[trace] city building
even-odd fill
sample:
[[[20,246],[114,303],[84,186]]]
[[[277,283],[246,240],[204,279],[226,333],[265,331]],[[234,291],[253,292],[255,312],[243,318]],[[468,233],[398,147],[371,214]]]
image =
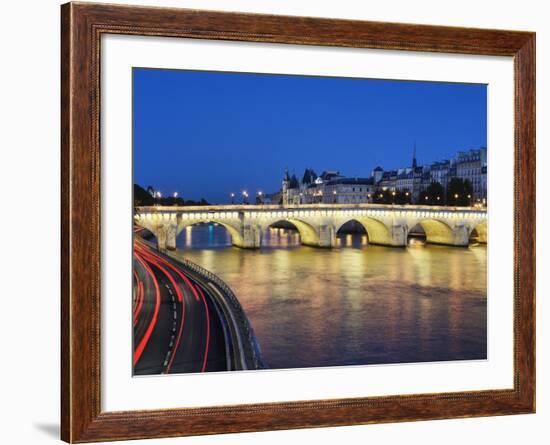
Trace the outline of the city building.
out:
[[[277,200],[283,205],[324,203],[355,204],[372,202],[376,193],[387,192],[400,192],[411,196],[410,203],[421,203],[424,198],[423,194],[433,182],[440,183],[446,195],[450,180],[454,178],[459,178],[471,184],[473,193],[471,200],[472,204],[477,203],[486,204],[487,196],[487,151],[485,147],[471,150],[458,152],[454,158],[442,160],[425,165],[419,165],[417,161],[415,144],[411,166],[407,167],[385,171],[381,166],[377,166],[371,173],[370,177],[346,177],[338,171],[332,170],[324,171],[318,176],[312,168],[306,168],[300,181],[295,174],[291,175],[286,168],[280,191],[272,194],[271,203]],[[441,196],[441,203],[445,202],[446,196]]]
[[[370,177],[366,178],[351,178],[345,177],[337,171],[325,171],[319,176],[311,169],[306,169],[303,176],[302,180],[299,182],[295,175],[290,176],[286,169],[282,184],[281,193],[281,203],[285,205],[294,204],[335,203],[347,204],[372,202],[372,198],[375,188],[374,178]]]
[[[480,193],[480,197],[474,197],[475,201],[479,203],[481,203],[485,205],[487,201],[487,165],[483,166],[481,170],[480,181],[480,187],[479,191]]]
[[[348,204],[355,204],[372,202],[374,190],[374,181],[372,177],[368,178],[354,178],[338,177],[322,183],[317,187],[319,200],[317,202],[327,203]]]
[[[474,201],[481,201],[486,200],[486,183],[487,151],[485,147],[476,150],[462,151],[458,152],[456,158],[456,177],[469,181],[472,186]]]

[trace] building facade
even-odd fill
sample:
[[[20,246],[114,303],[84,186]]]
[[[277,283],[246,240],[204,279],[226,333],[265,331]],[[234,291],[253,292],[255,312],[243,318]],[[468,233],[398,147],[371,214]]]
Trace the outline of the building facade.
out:
[[[372,202],[375,188],[374,178],[370,177],[366,178],[350,178],[342,176],[338,171],[325,171],[319,176],[311,169],[306,169],[300,182],[295,175],[290,176],[287,170],[285,173],[281,189],[281,203],[285,205],[298,204],[333,203],[344,204],[365,203]]]
[[[287,168],[285,171],[280,192],[272,194],[278,198],[280,203],[285,205],[298,204],[332,203],[347,204],[372,203],[376,193],[387,192],[401,192],[411,196],[411,203],[422,203],[426,191],[431,183],[439,183],[446,195],[450,181],[454,178],[459,178],[470,183],[472,188],[471,204],[487,204],[487,150],[484,146],[478,149],[458,152],[455,158],[439,161],[425,165],[418,165],[415,146],[411,166],[393,170],[385,170],[379,166],[374,169],[369,177],[346,177],[338,171],[325,171],[318,176],[312,168],[306,168],[300,181],[295,174],[290,175]],[[441,196],[441,202],[445,202],[446,196]]]
[[[469,181],[472,186],[473,194],[473,200],[478,202],[481,201],[485,202],[487,195],[486,179],[487,169],[487,151],[485,147],[483,147],[477,150],[461,151],[457,153],[455,166],[456,168],[456,177]]]

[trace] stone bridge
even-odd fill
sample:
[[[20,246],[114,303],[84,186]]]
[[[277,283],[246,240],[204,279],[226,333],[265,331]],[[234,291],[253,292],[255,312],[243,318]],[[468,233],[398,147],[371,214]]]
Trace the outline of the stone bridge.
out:
[[[224,226],[231,235],[233,245],[243,248],[257,248],[261,246],[262,233],[275,223],[285,221],[294,224],[300,235],[301,243],[309,246],[330,248],[336,246],[336,233],[348,221],[356,221],[364,227],[367,233],[369,243],[387,246],[406,246],[408,234],[415,226],[420,225],[426,233],[426,241],[430,243],[457,246],[467,246],[472,232],[476,230],[479,242],[487,243],[487,215],[485,209],[468,207],[446,207],[436,206],[357,204],[353,205],[333,204],[301,205],[226,205],[204,206],[165,206],[137,207],[134,214],[135,224],[151,231],[156,236],[160,250],[175,249],[177,236],[185,227],[199,223],[214,222]]]

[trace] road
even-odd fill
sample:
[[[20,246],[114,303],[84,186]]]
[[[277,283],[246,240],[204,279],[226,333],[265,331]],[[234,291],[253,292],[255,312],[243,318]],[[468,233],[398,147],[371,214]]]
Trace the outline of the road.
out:
[[[182,373],[191,373],[229,370],[236,367],[231,355],[228,351],[232,350],[230,331],[219,305],[219,294],[212,284],[189,272],[182,264],[155,250],[136,235],[134,243],[134,265],[133,278],[134,282],[133,303],[134,343],[133,362],[135,375]]]

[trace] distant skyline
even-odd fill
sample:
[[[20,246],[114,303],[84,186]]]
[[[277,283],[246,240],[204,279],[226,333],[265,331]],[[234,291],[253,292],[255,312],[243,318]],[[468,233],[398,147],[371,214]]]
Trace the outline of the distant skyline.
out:
[[[450,83],[235,73],[133,68],[134,160],[134,182],[144,187],[152,186],[166,195],[176,192],[185,199],[205,199],[212,203],[230,202],[231,191],[238,196],[246,189],[252,198],[258,190],[268,193],[278,191],[286,167],[300,179],[305,168],[312,168],[319,174],[325,170],[336,170],[348,177],[368,177],[372,169],[379,165],[387,170],[410,166],[415,142],[418,163],[423,164],[453,157],[457,151],[487,146],[487,85]]]

